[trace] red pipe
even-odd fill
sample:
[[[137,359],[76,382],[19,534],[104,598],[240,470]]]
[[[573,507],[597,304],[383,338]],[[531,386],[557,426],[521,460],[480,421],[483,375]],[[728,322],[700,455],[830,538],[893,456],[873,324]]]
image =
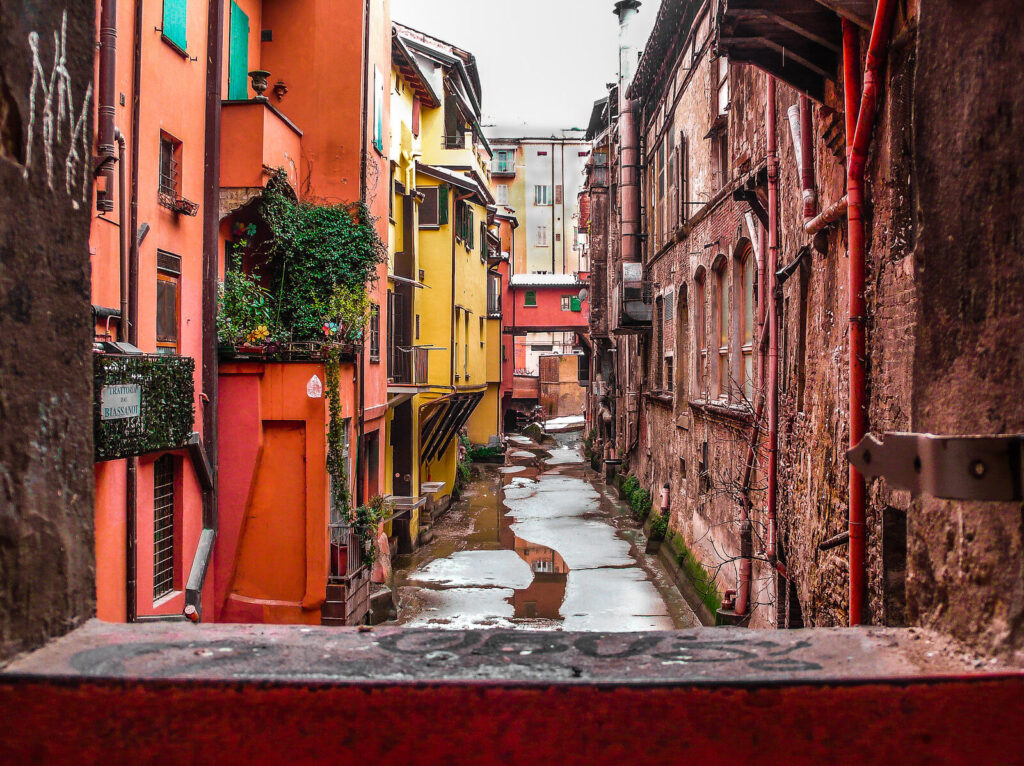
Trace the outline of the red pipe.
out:
[[[776,557],[777,462],[778,442],[778,322],[776,273],[778,269],[778,228],[779,162],[777,146],[776,105],[776,80],[769,75],[767,86],[766,114],[768,193],[768,238],[767,277],[770,297],[767,303],[769,333],[767,403],[768,409],[768,465],[766,558],[774,564]]]
[[[813,235],[842,219],[846,215],[848,207],[848,199],[845,195],[843,198],[809,220],[805,220],[804,226],[804,230],[808,235]]]
[[[639,137],[636,112],[638,108],[638,102],[623,95],[621,99],[620,136],[621,143],[619,172],[620,176],[621,211],[621,259],[623,263],[637,263],[641,261],[639,241],[640,236],[639,169],[640,164],[639,147]]]
[[[878,0],[865,68],[864,87],[854,121],[853,105],[856,101],[856,33],[850,24],[844,20],[844,72],[848,158],[847,167],[848,210],[850,371],[849,432],[851,447],[859,443],[866,431],[866,406],[865,271],[865,236],[863,216],[864,176],[868,148],[873,128],[881,77],[893,18],[896,6],[895,0]],[[851,464],[849,471],[849,560],[850,576],[849,621],[851,627],[862,624],[866,579],[865,556],[865,479]]]
[[[801,149],[800,153],[803,208],[803,215],[805,223],[813,219],[817,214],[817,197],[815,187],[814,162],[812,132],[812,108],[809,98],[805,95],[801,94],[799,98],[800,130]]]

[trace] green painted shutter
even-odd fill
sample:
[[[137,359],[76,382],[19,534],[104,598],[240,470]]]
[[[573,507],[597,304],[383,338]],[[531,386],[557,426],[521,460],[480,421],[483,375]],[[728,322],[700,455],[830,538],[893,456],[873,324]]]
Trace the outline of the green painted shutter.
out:
[[[447,225],[449,222],[449,203],[448,186],[441,184],[438,189],[438,221],[439,225]]]
[[[474,217],[472,209],[467,206],[467,224],[468,246],[471,251],[474,247],[475,232],[474,229]]]
[[[570,305],[571,311],[576,312],[581,312],[581,301],[579,297],[571,297],[570,301]]]
[[[163,0],[163,17],[162,26],[163,35],[176,45],[183,50],[187,49],[186,29],[187,9],[187,0]]]
[[[230,7],[229,77],[228,82],[228,99],[233,100],[248,100],[248,60],[249,18],[233,0]]]

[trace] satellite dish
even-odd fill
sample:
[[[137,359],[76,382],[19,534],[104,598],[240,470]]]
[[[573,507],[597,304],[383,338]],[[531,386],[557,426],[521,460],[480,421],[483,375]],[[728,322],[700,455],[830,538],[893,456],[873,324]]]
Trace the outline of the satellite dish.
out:
[[[578,297],[580,301],[585,301],[588,297],[588,291],[585,287],[579,291]]]

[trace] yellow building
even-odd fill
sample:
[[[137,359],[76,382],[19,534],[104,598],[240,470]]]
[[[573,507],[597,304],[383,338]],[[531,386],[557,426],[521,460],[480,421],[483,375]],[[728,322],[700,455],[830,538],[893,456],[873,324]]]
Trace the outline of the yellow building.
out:
[[[496,308],[488,262],[496,240],[487,223],[496,210],[488,188],[491,153],[479,125],[480,84],[473,55],[410,28],[395,25],[391,79],[392,189],[387,348],[389,376],[389,492],[401,498],[418,498],[430,489],[440,498],[451,494],[456,474],[459,432],[465,427],[472,442],[485,443],[500,432],[498,393],[500,381],[500,313]]]

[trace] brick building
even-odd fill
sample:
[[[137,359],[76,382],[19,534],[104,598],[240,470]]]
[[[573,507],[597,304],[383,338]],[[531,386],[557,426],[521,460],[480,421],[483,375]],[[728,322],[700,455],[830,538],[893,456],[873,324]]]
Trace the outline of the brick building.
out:
[[[936,30],[921,8],[946,18],[952,12],[935,3],[807,2],[789,3],[665,0],[634,75],[627,54],[618,84],[595,106],[588,134],[595,148],[588,172],[594,365],[587,417],[598,432],[607,468],[633,474],[651,491],[669,485],[671,532],[714,578],[728,614],[758,625],[924,624],[994,649],[1020,637],[1019,566],[1021,534],[1014,505],[916,497],[895,481],[860,476],[845,455],[866,431],[1000,434],[1020,430],[1024,413],[1006,390],[1021,367],[1020,354],[999,357],[989,377],[972,370],[1015,309],[994,298],[1000,279],[1019,284],[1021,269],[979,252],[1004,250],[1016,223],[961,198],[935,181],[968,156],[981,167],[998,168],[1000,150],[959,135],[920,82],[951,72]],[[988,121],[978,134],[1001,133],[1000,104],[1009,104],[1003,87],[972,67],[956,76],[960,87],[978,77],[987,95],[972,100]],[[978,38],[1002,45],[1003,34],[977,18]],[[638,3],[617,2],[616,13],[626,22]],[[960,161],[937,149],[945,141],[962,152]],[[984,45],[962,34],[969,50]],[[922,132],[923,113],[936,120]],[[891,472],[890,463],[865,471]]]

